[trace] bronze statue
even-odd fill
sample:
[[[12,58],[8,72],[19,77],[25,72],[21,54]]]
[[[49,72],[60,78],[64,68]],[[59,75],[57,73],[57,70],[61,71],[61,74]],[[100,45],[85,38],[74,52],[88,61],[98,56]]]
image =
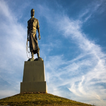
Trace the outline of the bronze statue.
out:
[[[39,26],[40,28],[38,19],[34,18],[34,9],[32,9],[31,12],[31,17],[29,21],[28,19],[28,25],[27,29],[28,27],[27,34],[27,41],[29,41],[29,45],[32,58],[30,59],[34,60],[34,54],[38,53],[37,54],[38,58],[40,57],[39,50],[40,50],[38,46],[38,43],[36,34],[36,30],[38,30],[38,35],[39,41],[41,39],[40,35],[40,31]]]

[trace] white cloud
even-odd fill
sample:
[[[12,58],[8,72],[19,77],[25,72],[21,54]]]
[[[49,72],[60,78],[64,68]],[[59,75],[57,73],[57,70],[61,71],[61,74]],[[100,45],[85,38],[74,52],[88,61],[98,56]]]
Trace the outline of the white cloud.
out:
[[[80,100],[83,102],[85,101],[92,104],[101,105],[106,105],[106,101],[104,100],[106,97],[106,89],[102,83],[106,83],[106,77],[105,79],[106,72],[106,68],[105,64],[106,54],[103,52],[102,51],[100,46],[96,44],[92,41],[87,38],[85,33],[81,30],[83,23],[83,21],[79,20],[80,19],[76,20],[71,19],[67,16],[59,16],[57,13],[55,16],[55,23],[52,22],[53,19],[52,16],[48,16],[50,15],[49,13],[50,11],[44,16],[49,17],[49,22],[50,22],[52,26],[56,26],[56,30],[57,28],[59,30],[61,35],[62,35],[66,38],[72,40],[77,44],[79,48],[82,52],[79,56],[72,60],[68,61],[65,60],[65,55],[63,56],[54,56],[49,58],[46,62],[46,68],[47,76],[46,74],[49,90],[49,92],[52,93],[52,92],[56,94],[56,93],[62,96],[64,96],[65,95],[58,92],[62,92],[58,90],[60,86],[66,86],[71,92],[68,94],[73,96],[73,99]],[[98,6],[93,8],[95,8],[93,12],[95,12],[98,8],[101,5],[96,5]],[[62,67],[60,67],[64,64],[66,64]],[[90,14],[89,19],[91,16]],[[87,18],[86,21],[88,20]]]
[[[17,17],[15,17],[13,11],[12,13],[5,1],[1,0],[0,3],[0,17],[1,15],[0,22],[0,46],[0,58],[1,56],[0,63],[0,74],[1,74],[0,78],[4,79],[5,81],[9,83],[9,90],[8,87],[5,94],[4,92],[6,91],[2,91],[0,88],[0,95],[2,95],[2,97],[9,96],[11,94],[17,93],[17,91],[19,88],[14,89],[17,85],[18,84],[20,83],[22,79],[19,79],[20,76],[19,73],[22,74],[24,62],[26,59],[25,46],[25,42],[24,44],[26,37],[26,30],[21,24],[17,22]],[[18,81],[20,82],[17,82]],[[12,90],[14,91],[11,91]]]
[[[106,71],[105,60],[105,56],[106,54],[102,52],[100,46],[87,39],[85,34],[82,32],[81,31],[81,26],[80,26],[78,21],[75,22],[72,20],[67,19],[67,17],[63,17],[66,19],[61,19],[65,21],[64,22],[60,21],[61,25],[58,26],[61,26],[65,25],[65,28],[61,27],[60,28],[60,30],[64,32],[64,36],[70,38],[70,37],[78,44],[79,48],[83,50],[83,52],[88,53],[90,57],[84,61],[78,61],[83,64],[82,65],[77,63],[80,66],[77,66],[83,69],[82,67],[85,66],[85,62],[87,61],[91,62],[92,66],[91,64],[90,66],[86,64],[86,68],[90,69],[87,73],[83,74],[85,75],[81,77],[83,78],[80,77],[82,76],[77,76],[83,79],[79,82],[79,86],[78,86],[74,83],[77,81],[74,81],[74,82],[70,84],[71,88],[69,88],[69,90],[77,95],[81,95],[79,96],[84,97],[85,94],[86,98],[88,95],[88,97],[92,97],[91,92],[93,92],[93,97],[94,97],[99,100],[100,100],[100,103],[98,104],[102,104],[102,102],[106,104],[102,98],[102,97],[101,93],[98,93],[98,90],[100,90],[99,88],[96,92],[95,89],[97,89],[97,86],[94,85],[98,84],[98,81],[93,81],[94,84],[91,85],[90,83],[92,83],[92,80],[95,79],[99,80],[99,83],[103,83],[104,81],[106,84],[106,77],[105,79]],[[88,89],[90,86],[91,90]],[[92,69],[89,68],[92,67]],[[77,26],[76,24],[77,22]],[[76,69],[75,71],[77,71]]]
[[[80,19],[84,22],[90,21],[88,20],[93,17],[94,14],[99,14],[103,13],[103,10],[105,10],[104,7],[103,8],[102,5],[106,2],[103,0],[98,0],[100,1],[96,0],[98,1],[93,1],[88,5],[84,8],[83,9],[81,12],[80,14],[79,12],[79,19]],[[100,9],[100,7],[101,7],[104,9]],[[102,10],[102,11],[101,12],[101,10]]]
[[[16,94],[16,91],[12,90],[0,90],[0,98],[1,98],[9,96],[13,96],[11,95]]]

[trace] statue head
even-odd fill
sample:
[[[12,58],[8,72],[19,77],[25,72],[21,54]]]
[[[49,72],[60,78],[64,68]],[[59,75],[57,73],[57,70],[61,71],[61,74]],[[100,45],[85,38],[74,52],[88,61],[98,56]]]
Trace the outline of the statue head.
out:
[[[35,10],[33,9],[31,9],[31,17],[34,17],[34,14]]]

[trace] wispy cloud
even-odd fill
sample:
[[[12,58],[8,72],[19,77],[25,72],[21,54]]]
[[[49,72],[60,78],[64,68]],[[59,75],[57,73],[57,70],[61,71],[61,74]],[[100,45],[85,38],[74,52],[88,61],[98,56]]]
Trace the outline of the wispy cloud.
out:
[[[73,99],[80,100],[84,102],[85,101],[89,103],[100,105],[106,105],[106,100],[105,102],[106,95],[105,97],[106,86],[105,88],[106,80],[105,76],[106,74],[106,68],[105,63],[106,55],[102,50],[99,44],[98,46],[94,41],[89,40],[86,35],[82,30],[83,22],[85,21],[81,21],[79,16],[79,20],[75,20],[71,19],[67,16],[60,16],[56,14],[55,17],[55,23],[53,23],[53,19],[52,16],[48,16],[51,14],[49,14],[50,10],[48,10],[48,13],[44,16],[49,17],[49,22],[50,22],[52,26],[56,26],[56,29],[58,29],[60,33],[60,35],[62,35],[67,39],[73,40],[77,46],[78,46],[81,51],[81,54],[73,60],[67,61],[66,62],[65,55],[53,56],[46,60],[46,73],[47,71],[46,78],[48,83],[49,91],[50,92],[61,95],[62,96],[66,94],[61,94],[59,88],[62,86],[64,86],[70,90],[70,91],[69,95],[73,95]],[[100,4],[98,4],[94,9],[93,13],[96,12]],[[89,16],[89,18],[90,18],[92,14],[91,14],[85,18],[87,22]],[[83,14],[86,15],[84,14],[89,13],[87,12]],[[63,91],[65,90],[63,89],[62,89]]]
[[[103,0],[98,1],[98,0],[97,1],[93,1],[89,4],[80,12],[79,16],[80,20],[82,20],[84,22],[88,21],[90,18],[94,17],[95,14],[102,14],[103,13],[105,9],[103,5],[104,3],[105,5],[105,1]],[[102,6],[103,6],[103,7],[102,8]]]
[[[24,41],[25,43],[26,30],[21,24],[17,22],[17,17],[15,17],[13,11],[12,13],[8,6],[6,2],[2,0],[0,2],[0,17],[1,15],[0,21],[1,25],[0,26],[0,51],[0,58],[1,56],[0,63],[0,78],[3,79],[3,80],[1,80],[2,86],[5,86],[5,82],[3,85],[2,81],[4,80],[6,82],[8,83],[8,91],[6,88],[3,92],[0,86],[0,95],[3,97],[10,95],[11,93],[15,93],[19,92],[17,88],[17,85],[19,88],[19,84],[21,81],[19,73],[21,74],[23,70],[23,65],[24,60],[26,60],[25,46]],[[15,83],[14,81],[15,79]],[[4,93],[5,92],[7,93]]]

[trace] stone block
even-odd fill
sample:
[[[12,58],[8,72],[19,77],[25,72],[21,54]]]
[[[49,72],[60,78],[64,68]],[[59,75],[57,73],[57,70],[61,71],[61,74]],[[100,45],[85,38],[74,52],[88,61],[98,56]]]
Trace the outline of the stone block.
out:
[[[32,92],[46,92],[44,93],[48,92],[46,90],[46,81],[42,81],[44,82],[22,82],[21,85],[21,93],[27,92],[25,93]]]
[[[45,77],[44,64],[43,60],[38,60],[36,61],[26,61],[24,64],[24,69],[23,78],[23,82],[21,82],[21,89],[20,87],[21,91],[20,90],[21,93],[26,92],[47,92]]]

